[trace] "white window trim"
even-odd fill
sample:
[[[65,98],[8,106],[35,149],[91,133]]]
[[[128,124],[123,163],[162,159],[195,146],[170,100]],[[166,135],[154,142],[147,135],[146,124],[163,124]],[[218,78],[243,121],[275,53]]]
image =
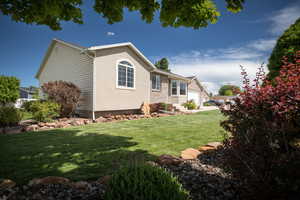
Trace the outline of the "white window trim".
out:
[[[156,76],[160,77],[159,79],[160,79],[159,85],[159,89],[153,89],[152,86],[152,77],[151,78],[151,87],[152,91],[161,91],[161,81],[161,76],[157,74],[152,74],[153,77],[154,76],[158,77]],[[156,78],[156,80],[157,80],[157,79]]]
[[[187,96],[188,92],[188,86],[187,82],[182,81],[178,80],[173,80],[175,79],[171,80],[170,84],[170,88],[171,92],[170,90],[171,96]],[[186,87],[186,94],[185,95],[181,95],[180,92],[180,84],[181,82],[185,83]],[[172,94],[172,82],[175,81],[177,82],[177,94]]]
[[[178,80],[171,80],[170,84],[170,88],[171,92],[170,90],[171,96],[178,96],[178,87]],[[176,85],[177,83],[176,88],[177,86],[177,94],[173,94],[172,91],[172,82],[175,82],[173,81],[177,82]]]
[[[128,59],[119,59],[118,61],[117,59],[116,66],[116,88],[119,89],[134,90],[136,89],[136,69],[132,62]],[[134,79],[133,81],[134,87],[120,86],[118,84],[118,67],[120,63],[121,62],[124,61],[128,62],[133,66],[130,66],[122,64],[120,65],[127,67],[133,68],[133,73]],[[126,72],[126,86],[127,84],[127,70]]]
[[[188,90],[188,84],[187,83],[183,81],[179,81],[179,96],[187,96]],[[186,87],[185,86],[186,94],[185,95],[181,95],[180,92],[180,83],[185,83],[185,85]]]

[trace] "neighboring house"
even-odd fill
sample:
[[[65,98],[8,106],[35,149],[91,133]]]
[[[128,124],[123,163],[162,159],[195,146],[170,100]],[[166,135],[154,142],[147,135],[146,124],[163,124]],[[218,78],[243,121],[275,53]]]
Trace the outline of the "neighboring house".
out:
[[[193,95],[199,107],[204,100],[202,98],[208,96],[198,80],[194,78],[189,78],[176,74],[160,70],[155,67],[132,43],[124,43],[100,46],[95,46],[87,48],[56,39],[54,39],[50,45],[35,78],[39,80],[40,86],[48,81],[62,80],[72,82],[78,86],[82,92],[81,99],[77,109],[78,113],[84,116],[88,116],[94,118],[109,113],[129,113],[138,111],[143,103],[155,103],[162,102],[180,105],[190,99],[189,95]]]
[[[233,102],[233,99],[237,97],[238,96],[214,96],[210,98],[212,99],[210,100],[218,101],[216,102],[222,103],[229,102]]]
[[[26,88],[28,87],[20,87],[19,90],[20,94],[20,98],[32,99],[34,95],[36,92],[37,88],[31,87]]]
[[[22,106],[24,102],[37,100],[33,98],[33,97],[36,92],[37,88],[33,87],[20,87],[19,90],[19,100],[18,98],[15,104],[14,104],[16,108],[21,108],[21,106]]]

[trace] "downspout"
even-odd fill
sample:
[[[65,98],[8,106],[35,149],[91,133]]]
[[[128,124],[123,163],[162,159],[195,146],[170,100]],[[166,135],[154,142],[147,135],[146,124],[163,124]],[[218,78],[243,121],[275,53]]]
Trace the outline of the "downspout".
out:
[[[81,50],[81,53],[85,54],[87,56],[92,59],[93,63],[92,64],[93,69],[92,67],[93,72],[92,81],[92,120],[95,120],[95,93],[96,89],[95,86],[96,88],[95,79],[95,62],[96,52],[94,51],[90,51],[94,53],[94,56],[89,55],[87,52],[89,50],[88,48]]]

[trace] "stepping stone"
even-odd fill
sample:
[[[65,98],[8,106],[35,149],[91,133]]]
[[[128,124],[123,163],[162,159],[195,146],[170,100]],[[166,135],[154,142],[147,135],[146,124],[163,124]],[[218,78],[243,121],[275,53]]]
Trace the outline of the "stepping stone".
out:
[[[192,159],[196,159],[200,153],[201,152],[196,149],[192,148],[189,148],[181,152],[181,157],[184,159],[188,160]]]
[[[206,145],[207,146],[208,146],[216,148],[222,145],[222,143],[220,142],[211,142]]]

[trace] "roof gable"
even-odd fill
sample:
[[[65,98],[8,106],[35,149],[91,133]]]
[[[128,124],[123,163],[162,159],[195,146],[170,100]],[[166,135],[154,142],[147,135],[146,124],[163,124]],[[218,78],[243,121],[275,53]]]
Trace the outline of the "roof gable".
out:
[[[53,50],[53,49],[57,43],[59,43],[67,47],[75,49],[79,51],[83,51],[85,48],[78,45],[77,45],[70,43],[57,39],[53,39],[49,46],[43,59],[38,71],[35,76],[35,78],[38,78],[44,68],[45,65]]]

